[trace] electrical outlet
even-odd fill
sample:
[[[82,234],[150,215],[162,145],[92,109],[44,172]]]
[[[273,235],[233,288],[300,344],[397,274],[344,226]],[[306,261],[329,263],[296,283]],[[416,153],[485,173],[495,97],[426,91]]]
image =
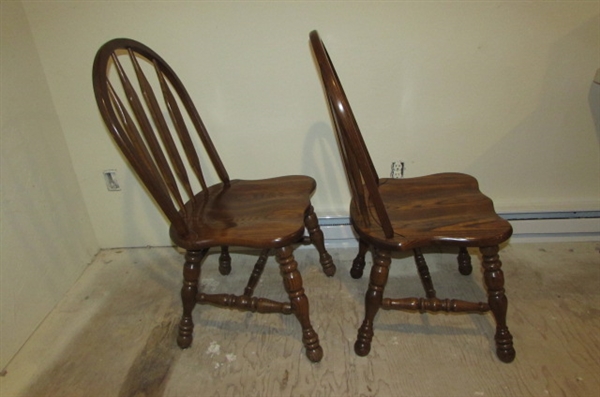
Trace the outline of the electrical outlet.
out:
[[[117,173],[116,169],[111,169],[103,171],[103,172],[105,183],[108,191],[120,191],[121,189],[116,177],[116,173]]]
[[[405,167],[405,162],[401,161],[393,161],[391,165],[391,170],[390,177],[397,179],[402,178],[404,177]]]

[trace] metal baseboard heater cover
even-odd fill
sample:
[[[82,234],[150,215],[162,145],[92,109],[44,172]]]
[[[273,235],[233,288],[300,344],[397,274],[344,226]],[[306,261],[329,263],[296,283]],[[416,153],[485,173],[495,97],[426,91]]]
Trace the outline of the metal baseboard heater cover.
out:
[[[555,212],[531,212],[499,213],[499,215],[510,222],[514,229],[513,238],[525,241],[538,241],[583,240],[587,241],[600,240],[600,211],[557,211]],[[356,239],[351,227],[349,217],[339,216],[319,218],[319,223],[328,241],[351,241]]]

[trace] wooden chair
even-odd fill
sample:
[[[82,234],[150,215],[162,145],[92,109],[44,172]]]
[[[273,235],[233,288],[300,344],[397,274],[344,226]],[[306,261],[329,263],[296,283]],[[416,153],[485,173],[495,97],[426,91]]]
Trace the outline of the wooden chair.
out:
[[[179,326],[178,345],[182,348],[190,347],[193,335],[192,311],[196,304],[209,304],[262,313],[276,312],[295,315],[301,324],[306,354],[311,361],[318,362],[324,353],[309,318],[309,305],[293,253],[293,245],[301,241],[314,243],[320,255],[320,262],[325,273],[331,277],[337,270],[325,248],[323,234],[310,201],[317,183],[308,176],[287,176],[258,180],[231,180],[188,93],[174,72],[159,55],[143,44],[129,39],[115,39],[104,44],[97,53],[93,68],[93,84],[97,103],[104,122],[119,148],[170,222],[170,235],[173,242],[186,251],[181,294],[183,306],[183,314]],[[231,271],[230,245],[262,250],[242,295],[208,294],[198,290],[201,264],[210,247],[221,247],[219,271],[224,275]],[[253,296],[254,290],[263,271],[268,255],[273,249],[276,253],[284,286],[289,296],[289,302],[279,302]],[[208,181],[211,176],[217,183],[210,185]],[[197,153],[203,150],[206,158]],[[304,237],[306,228],[310,237]]]
[[[444,173],[414,178],[401,179],[379,178],[373,164],[350,106],[330,58],[317,32],[310,32],[310,43],[319,68],[325,93],[352,194],[350,213],[351,222],[359,238],[359,252],[353,263],[351,273],[354,278],[360,278],[365,264],[364,257],[369,247],[373,247],[374,257],[369,286],[365,298],[366,314],[354,346],[356,354],[364,356],[369,353],[373,336],[373,320],[379,308],[410,311],[483,312],[491,310],[496,321],[495,338],[498,358],[505,362],[513,361],[515,354],[511,335],[506,324],[507,301],[504,288],[504,279],[498,254],[499,244],[507,240],[513,232],[510,224],[495,213],[492,201],[480,192],[475,177],[457,173]],[[488,293],[487,302],[469,302],[458,300],[438,299],[421,248],[429,246],[455,246],[459,248],[459,272],[466,275],[472,272],[468,247],[479,247],[483,258],[484,278]],[[402,251],[413,250],[418,271],[427,297],[392,299],[383,297],[391,261],[391,251]]]

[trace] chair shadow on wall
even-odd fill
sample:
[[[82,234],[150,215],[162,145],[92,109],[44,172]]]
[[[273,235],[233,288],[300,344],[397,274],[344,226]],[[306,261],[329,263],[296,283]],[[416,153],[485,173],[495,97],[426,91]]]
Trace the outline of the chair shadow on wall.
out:
[[[320,183],[318,187],[317,195],[323,198],[322,201],[330,205],[334,204],[345,212],[347,211],[347,205],[349,201],[349,191],[339,153],[338,146],[330,126],[324,122],[317,122],[311,126],[306,136],[303,151],[303,166],[302,173],[306,175],[311,175]],[[320,214],[325,216],[330,214]]]

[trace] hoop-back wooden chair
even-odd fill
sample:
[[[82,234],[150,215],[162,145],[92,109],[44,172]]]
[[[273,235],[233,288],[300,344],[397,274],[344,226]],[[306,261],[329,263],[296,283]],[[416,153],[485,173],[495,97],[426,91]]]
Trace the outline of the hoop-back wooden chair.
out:
[[[309,318],[309,305],[293,253],[293,245],[301,241],[314,243],[320,255],[320,262],[325,273],[331,277],[335,272],[335,266],[324,245],[324,238],[310,200],[317,183],[308,176],[287,176],[258,180],[231,180],[188,93],[175,73],[159,55],[145,45],[129,39],[115,39],[104,44],[97,53],[93,67],[93,84],[97,103],[102,117],[117,145],[171,224],[170,237],[176,245],[186,250],[181,293],[183,312],[179,327],[178,344],[183,349],[192,344],[194,326],[192,312],[196,304],[208,304],[262,313],[276,312],[295,315],[301,324],[306,354],[311,361],[318,362],[324,353]],[[201,264],[211,247],[221,247],[219,270],[224,276],[231,271],[230,245],[261,250],[259,257],[242,295],[210,294],[198,290]],[[289,297],[289,302],[280,302],[253,296],[254,290],[262,273],[269,254],[274,249],[284,285]],[[211,176],[219,181],[211,186],[208,181]],[[203,150],[206,156],[198,155]],[[304,236],[307,228],[309,237]]]
[[[335,69],[317,32],[313,30],[310,34],[310,42],[319,70],[352,195],[350,206],[351,222],[359,238],[359,252],[353,263],[351,274],[353,278],[361,278],[365,262],[364,257],[369,248],[373,246],[374,258],[369,285],[365,299],[366,313],[354,346],[356,354],[364,357],[369,353],[374,332],[373,323],[379,308],[410,311],[483,312],[491,310],[496,320],[495,340],[498,359],[509,363],[516,357],[511,335],[506,324],[507,301],[504,288],[504,278],[498,253],[500,244],[512,235],[511,225],[496,214],[491,200],[480,192],[476,179],[468,175],[456,173],[444,173],[405,179],[379,178]],[[487,302],[470,302],[452,299],[438,299],[421,248],[428,246],[455,246],[459,248],[458,260],[460,273],[467,275],[472,271],[471,262],[467,247],[479,247],[483,258],[484,278],[488,293]],[[391,251],[402,251],[413,250],[419,275],[426,294],[425,298],[414,297],[397,299],[383,297],[391,261]]]

